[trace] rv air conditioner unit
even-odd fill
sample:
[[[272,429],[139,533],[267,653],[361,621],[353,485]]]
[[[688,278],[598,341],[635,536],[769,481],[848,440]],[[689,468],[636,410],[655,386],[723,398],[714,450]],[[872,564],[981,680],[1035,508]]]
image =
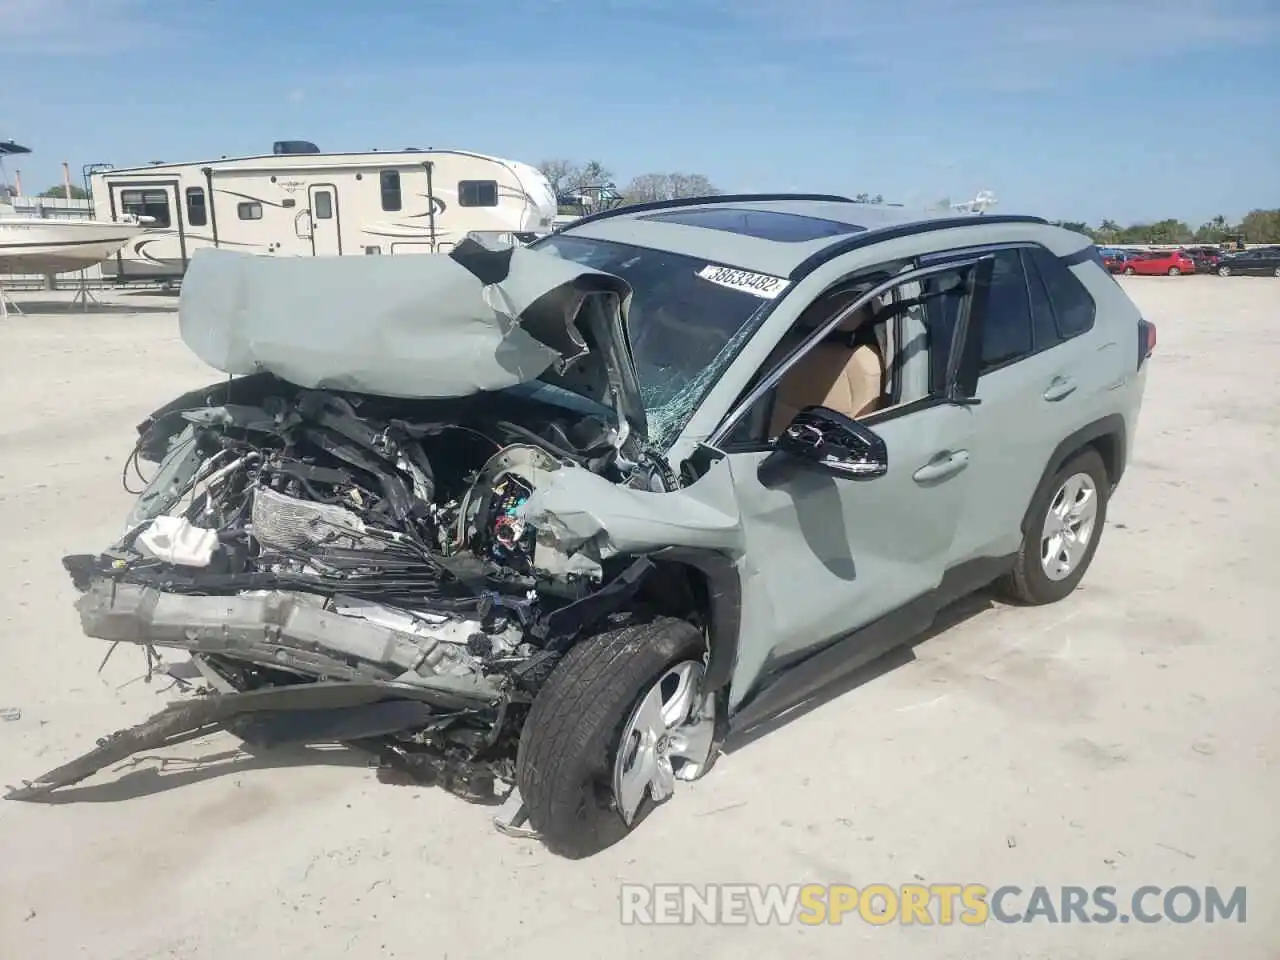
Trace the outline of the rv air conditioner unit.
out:
[[[290,140],[286,141],[276,141],[273,145],[273,154],[278,155],[307,154],[319,154],[320,150],[314,143],[298,140]]]

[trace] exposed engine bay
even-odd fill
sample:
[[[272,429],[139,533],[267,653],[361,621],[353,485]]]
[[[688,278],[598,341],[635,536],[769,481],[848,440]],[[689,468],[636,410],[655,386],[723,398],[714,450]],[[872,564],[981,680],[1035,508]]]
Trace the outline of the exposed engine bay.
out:
[[[582,470],[629,487],[663,492],[679,485],[660,455],[627,438],[607,419],[515,389],[455,399],[404,400],[294,386],[268,372],[227,380],[178,398],[142,423],[124,479],[147,479],[124,535],[104,553],[63,558],[81,595],[76,605],[88,636],[143,647],[150,667],[157,647],[189,651],[205,696],[176,703],[146,723],[104,739],[95,751],[9,795],[24,799],[73,783],[119,758],[223,726],[260,745],[330,739],[371,747],[388,763],[482,794],[493,779],[512,780],[514,746],[523,712],[554,665],[581,632],[624,609],[641,589],[647,561],[593,556],[589,543],[568,550],[524,515],[528,499],[557,471]]]

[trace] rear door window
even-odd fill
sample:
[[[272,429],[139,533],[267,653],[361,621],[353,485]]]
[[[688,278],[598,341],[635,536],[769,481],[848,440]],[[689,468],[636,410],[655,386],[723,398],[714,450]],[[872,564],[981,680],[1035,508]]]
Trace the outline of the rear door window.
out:
[[[984,373],[1004,366],[1032,353],[1034,344],[1030,297],[1019,250],[1005,250],[995,253],[990,289],[988,293],[983,332],[981,369]]]
[[[992,251],[993,265],[983,324],[980,371],[985,374],[1031,354],[1036,348],[1033,329],[1031,300],[1019,249],[999,249]],[[960,288],[942,294],[934,280],[924,282],[928,328],[931,390],[936,393],[944,389],[952,336],[966,294]],[[962,250],[944,256],[961,255]]]

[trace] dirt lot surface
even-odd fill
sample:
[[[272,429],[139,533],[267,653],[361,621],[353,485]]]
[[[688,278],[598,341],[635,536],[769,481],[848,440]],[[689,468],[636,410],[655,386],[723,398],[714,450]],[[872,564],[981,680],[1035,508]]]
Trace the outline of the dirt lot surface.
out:
[[[247,757],[224,735],[106,772],[42,805],[0,802],[0,953],[10,958],[475,957],[847,957],[862,948],[878,958],[1274,958],[1280,948],[1280,685],[1274,591],[1280,580],[1280,280],[1191,278],[1124,281],[1160,335],[1135,448],[1094,565],[1077,594],[1050,608],[1013,609],[980,597],[961,606],[953,624],[853,689],[724,758],[709,778],[685,787],[625,842],[588,862],[568,862],[491,829],[491,812],[433,789],[378,784],[362,758],[341,750]],[[27,312],[0,325],[0,651],[0,707],[21,711],[0,719],[0,784],[40,774],[159,708],[170,695],[142,681],[140,655],[122,649],[99,675],[105,644],[82,637],[61,555],[100,549],[116,536],[131,501],[118,482],[137,420],[176,393],[212,378],[179,342],[172,298],[107,295],[89,315],[19,297]],[[1121,905],[1141,885],[1248,886],[1247,922],[876,927],[850,916],[841,926],[621,926],[619,883],[956,883],[1115,886]]]

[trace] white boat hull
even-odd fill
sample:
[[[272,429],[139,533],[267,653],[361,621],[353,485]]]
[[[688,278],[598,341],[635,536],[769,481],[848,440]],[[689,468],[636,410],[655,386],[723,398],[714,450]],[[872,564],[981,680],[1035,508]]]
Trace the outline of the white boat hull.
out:
[[[67,220],[15,217],[0,217],[0,273],[15,274],[54,274],[82,270],[101,262],[115,254],[126,242],[144,231],[147,227],[138,224],[85,220]]]

